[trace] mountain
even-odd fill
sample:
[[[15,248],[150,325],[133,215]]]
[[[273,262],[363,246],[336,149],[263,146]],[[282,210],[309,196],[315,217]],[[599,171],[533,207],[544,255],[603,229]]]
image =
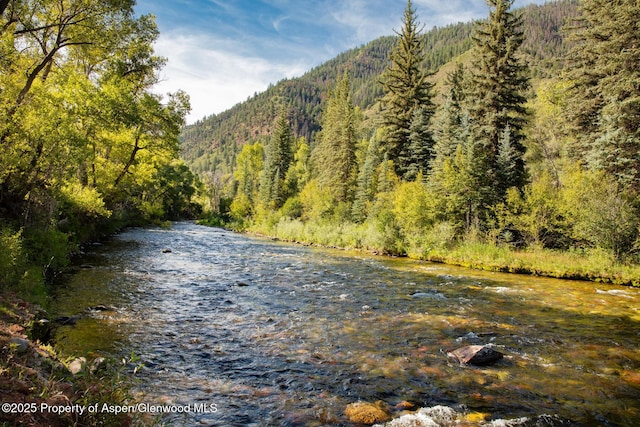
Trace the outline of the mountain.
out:
[[[389,54],[395,42],[395,36],[384,36],[360,47],[345,52],[315,68],[298,78],[281,80],[264,91],[220,114],[210,116],[184,128],[181,137],[182,156],[194,172],[229,173],[235,162],[235,157],[242,145],[258,141],[266,141],[273,129],[275,119],[284,104],[289,112],[292,127],[296,136],[303,136],[313,144],[313,137],[320,128],[319,122],[328,88],[345,70],[349,71],[353,101],[361,110],[372,112],[383,90],[377,80],[387,66]],[[522,9],[526,39],[522,49],[530,65],[533,79],[540,79],[556,74],[563,65],[562,59],[569,45],[563,38],[562,27],[570,20],[578,15],[578,0],[561,0],[541,5],[531,5]],[[453,24],[442,28],[434,28],[425,34],[427,50],[424,68],[435,73],[433,77],[438,89],[451,64],[457,61],[465,62],[470,60],[470,55],[464,55],[472,46],[473,22]]]

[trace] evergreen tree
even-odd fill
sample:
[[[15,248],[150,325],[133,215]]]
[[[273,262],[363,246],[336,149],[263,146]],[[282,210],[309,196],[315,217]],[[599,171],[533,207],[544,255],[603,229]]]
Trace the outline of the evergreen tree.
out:
[[[468,115],[463,117],[460,139],[453,153],[442,151],[437,153],[436,162],[437,168],[433,169],[428,184],[429,189],[434,198],[436,210],[439,214],[438,220],[451,222],[459,233],[469,231],[475,223],[486,220],[491,199],[490,195],[494,190],[492,177],[486,175],[483,159],[485,152],[483,145],[472,135]]]
[[[358,175],[356,195],[352,207],[352,219],[357,222],[361,222],[365,220],[368,214],[367,209],[369,204],[374,200],[376,192],[376,171],[382,160],[380,153],[380,141],[383,137],[381,128],[370,139],[364,161]]]
[[[260,189],[260,197],[262,202],[267,206],[274,209],[279,209],[287,198],[285,180],[286,175],[292,160],[292,143],[293,137],[285,109],[283,107],[276,124],[276,128],[266,149],[266,151],[263,174]]]
[[[405,175],[405,179],[413,181],[417,178],[419,174],[425,177],[431,161],[434,142],[430,124],[432,113],[425,108],[419,108],[414,111],[410,125],[409,144],[409,150],[412,160],[407,169]]]
[[[382,99],[383,109],[383,123],[388,129],[388,136],[383,148],[389,159],[394,161],[396,173],[406,179],[415,178],[415,169],[425,169],[423,163],[424,151],[417,153],[412,151],[410,135],[411,131],[411,123],[416,110],[423,109],[420,118],[428,124],[435,110],[432,100],[432,92],[433,84],[427,81],[428,76],[421,67],[424,60],[424,38],[418,27],[416,12],[409,0],[403,16],[403,26],[401,31],[398,35],[397,42],[390,55],[391,63],[380,78],[385,94]]]
[[[567,78],[573,83],[569,113],[576,129],[576,149],[578,156],[594,169],[600,169],[612,174],[623,187],[640,193],[640,84],[640,32],[637,25],[640,15],[640,3],[636,0],[620,0],[613,2],[597,0],[585,0],[583,4],[583,14],[574,29],[575,46],[570,55],[570,70]]]
[[[356,131],[357,127],[355,110],[351,100],[348,75],[345,73],[343,77],[337,81],[336,86],[330,93],[323,116],[322,127],[317,144],[313,151],[312,157],[315,173],[319,183],[325,188],[329,189],[337,202],[348,202],[353,196],[356,173]]]
[[[524,40],[524,34],[521,29],[522,17],[510,11],[514,0],[486,0],[490,8],[489,20],[480,22],[473,37],[476,58],[471,69],[469,93],[467,102],[476,137],[482,145],[485,174],[496,178],[494,198],[496,202],[504,196],[504,189],[513,186],[520,188],[525,184],[526,178],[523,156],[525,149],[523,145],[523,128],[526,123],[525,92],[528,88],[527,68],[518,56],[518,51]],[[510,144],[517,154],[513,158],[514,164],[510,182],[500,182],[504,177],[499,173],[497,164],[500,141],[504,131],[508,126],[510,130]]]
[[[310,179],[310,148],[304,136],[297,139],[293,162],[286,175],[285,181],[289,194],[297,194]]]
[[[516,182],[518,175],[517,165],[518,163],[519,155],[512,143],[512,138],[510,126],[508,125],[503,131],[499,143],[497,159],[497,174],[498,182],[504,186],[500,189],[505,195],[512,182]]]
[[[463,65],[458,63],[453,71],[447,74],[446,83],[449,89],[443,94],[444,102],[435,118],[434,129],[434,135],[435,143],[433,148],[432,159],[430,167],[430,175],[442,169],[443,161],[454,153],[459,143],[467,138],[468,131],[470,133],[468,112],[464,104],[465,96],[464,84],[465,70]]]

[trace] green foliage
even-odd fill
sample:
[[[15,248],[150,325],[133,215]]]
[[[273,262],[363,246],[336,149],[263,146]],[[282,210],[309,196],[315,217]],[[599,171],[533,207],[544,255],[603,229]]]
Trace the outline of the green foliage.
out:
[[[251,217],[253,212],[253,205],[248,195],[243,192],[239,192],[233,200],[230,206],[230,214],[231,218],[237,221],[241,221]]]
[[[375,202],[372,206],[368,221],[374,225],[377,233],[380,237],[379,244],[384,253],[391,254],[406,254],[406,246],[402,232],[401,226],[394,212],[393,206],[394,196],[393,192],[388,192],[378,193]]]
[[[258,141],[253,144],[247,144],[243,146],[242,150],[236,158],[236,165],[233,174],[238,186],[238,193],[243,194],[250,204],[257,199],[260,179],[264,166],[264,151],[263,147]]]
[[[298,219],[303,215],[303,211],[304,207],[299,197],[293,197],[288,199],[284,204],[280,210],[281,215],[286,218],[294,219]]]
[[[428,183],[435,205],[438,221],[447,221],[454,225],[460,234],[466,233],[479,221],[486,222],[494,194],[494,179],[487,171],[485,167],[487,154],[482,144],[471,136],[468,119],[464,118],[462,125],[461,139],[454,152],[448,155],[449,147],[445,144],[439,145],[434,167]]]
[[[45,229],[26,229],[24,235],[24,244],[32,264],[41,268],[44,276],[45,274],[57,271],[69,264],[68,254],[73,249],[67,235],[53,228]]]
[[[562,159],[568,155],[567,144],[569,129],[564,119],[564,112],[568,109],[566,91],[568,85],[566,81],[551,79],[542,82],[536,90],[534,98],[529,101],[528,108],[535,112],[530,123],[527,141],[527,152],[525,158],[533,179],[539,174],[549,173],[553,178],[557,186],[559,186]]]
[[[312,157],[314,174],[322,187],[328,190],[336,202],[343,202],[352,201],[357,173],[356,156],[356,151],[358,120],[351,100],[348,75],[346,74],[336,83],[336,87],[331,90],[324,111],[322,122],[322,130],[318,136],[318,140],[312,153]]]
[[[96,188],[84,186],[77,182],[75,183],[69,183],[61,188],[61,198],[70,205],[66,210],[74,210],[84,215],[95,218],[100,217],[108,218],[112,212],[106,208],[103,198]]]
[[[563,191],[564,202],[568,218],[573,225],[573,236],[577,239],[588,242],[595,246],[610,251],[617,260],[622,260],[629,252],[638,236],[638,226],[640,219],[637,212],[627,196],[619,191],[618,183],[603,173],[577,170],[570,175]]]
[[[366,219],[370,205],[374,200],[377,189],[377,176],[376,172],[382,160],[380,149],[380,142],[384,137],[384,133],[381,128],[369,139],[365,157],[360,168],[357,181],[357,187],[351,215],[354,221],[358,222],[362,222]]]
[[[266,153],[260,189],[260,196],[261,202],[267,206],[277,209],[281,207],[287,198],[287,189],[285,183],[285,178],[293,158],[292,148],[293,138],[291,129],[287,117],[286,112],[283,108],[277,122],[276,129],[266,149]]]
[[[282,82],[242,106],[189,129],[187,135],[206,123],[221,131],[227,120],[243,121],[234,113],[254,111],[244,124],[252,131],[214,141],[218,151],[202,160],[216,178],[218,197],[233,196],[232,218],[252,230],[290,240],[336,246],[360,248],[494,270],[546,274],[558,277],[596,278],[601,270],[603,280],[617,281],[631,273],[617,265],[612,269],[602,267],[615,261],[632,261],[638,246],[639,199],[629,183],[635,171],[631,156],[634,139],[629,137],[626,112],[633,116],[633,105],[611,101],[600,105],[596,138],[584,138],[589,150],[577,150],[563,111],[578,107],[566,93],[572,83],[557,76],[562,63],[552,59],[569,48],[558,31],[564,18],[576,16],[577,2],[568,0],[542,6],[529,6],[522,14],[510,11],[513,0],[489,0],[489,19],[474,23],[473,51],[447,67],[446,90],[436,114],[429,77],[436,67],[433,51],[445,52],[440,35],[449,34],[459,54],[472,44],[457,43],[459,34],[470,35],[472,26],[453,26],[421,36],[411,2],[407,2],[402,28],[397,38],[386,38],[344,55],[296,80]],[[364,105],[360,127],[358,105],[363,98],[364,74],[363,63],[384,54],[391,58],[382,74],[382,103]],[[268,124],[277,113],[276,105],[302,106],[291,111],[287,123],[282,112],[276,125],[263,126],[255,120]],[[316,117],[313,132],[299,132],[303,117]],[[252,151],[270,135],[261,168],[262,154]],[[533,90],[529,86],[529,69],[547,79],[534,81]],[[242,146],[248,134],[262,142]],[[273,97],[260,113],[251,109]],[[549,259],[555,257],[569,263],[563,268]],[[309,104],[297,104],[299,96],[309,96]],[[312,90],[311,78],[323,81]],[[369,138],[357,142],[358,131]],[[235,146],[243,147],[236,157]],[[425,43],[432,52],[423,51]],[[534,41],[524,38],[525,31]]]
[[[381,101],[383,106],[382,115],[383,124],[388,130],[383,147],[389,159],[393,159],[397,174],[404,179],[414,179],[419,171],[424,171],[428,164],[429,152],[432,145],[428,123],[435,110],[432,91],[434,84],[427,80],[428,75],[421,66],[424,59],[424,38],[420,33],[416,12],[409,0],[402,19],[403,27],[399,33],[397,42],[390,55],[391,64],[380,77],[385,94]],[[413,136],[411,126],[415,120]]]
[[[401,232],[406,236],[420,234],[420,232],[429,226],[433,217],[432,208],[429,204],[430,198],[426,185],[424,183],[420,174],[414,182],[401,182],[392,194],[392,211],[399,225]]]
[[[621,187],[640,193],[640,88],[637,83],[640,79],[640,34],[637,24],[640,13],[640,4],[634,0],[625,0],[614,2],[605,2],[597,0],[584,0],[582,15],[573,25],[574,48],[571,53],[568,77],[572,84],[569,113],[576,130],[575,150],[579,157],[587,162],[592,169],[605,171],[614,176]]]
[[[538,247],[565,249],[569,248],[569,225],[565,216],[561,190],[555,183],[551,176],[545,174],[524,188],[524,196],[514,186],[508,190],[505,204],[498,205],[497,210],[503,210],[506,205],[506,210],[496,216],[503,221],[500,230],[516,229],[523,234],[528,244]]]
[[[285,185],[289,194],[297,194],[311,178],[310,157],[310,148],[305,138],[301,136],[296,143],[297,149],[295,150],[293,162],[286,174],[285,181]]]
[[[495,180],[494,186],[495,199],[500,200],[509,186],[523,187],[526,180],[524,162],[523,129],[526,123],[525,95],[528,88],[528,80],[527,67],[518,54],[524,39],[522,15],[509,11],[514,0],[488,0],[486,4],[490,5],[489,19],[478,23],[473,39],[475,46],[474,55],[476,59],[472,63],[469,87],[470,93],[465,97],[473,127],[473,135],[483,146],[483,158],[485,173]],[[509,176],[510,181],[505,181],[506,177],[501,173],[498,158],[499,147],[506,128],[509,128],[510,154],[512,164]]]
[[[153,45],[159,34],[153,17],[133,14],[134,1],[11,1],[0,17],[0,201],[0,219],[22,230],[21,236],[2,229],[2,245],[7,249],[7,267],[0,267],[6,285],[25,293],[44,296],[44,280],[68,264],[69,254],[75,252],[80,244],[128,225],[198,214],[200,209],[192,200],[198,183],[185,164],[178,160],[178,139],[189,105],[188,97],[181,91],[163,98],[150,92],[165,61],[153,53]]]
[[[316,179],[311,179],[301,191],[299,195],[300,201],[304,209],[304,217],[308,220],[315,221],[330,216],[334,206],[333,201],[333,197],[327,189],[322,187]]]
[[[5,289],[10,286],[14,285],[19,282],[21,276],[24,272],[25,266],[25,256],[23,247],[22,230],[16,231],[7,226],[3,225],[0,229],[0,289]]]

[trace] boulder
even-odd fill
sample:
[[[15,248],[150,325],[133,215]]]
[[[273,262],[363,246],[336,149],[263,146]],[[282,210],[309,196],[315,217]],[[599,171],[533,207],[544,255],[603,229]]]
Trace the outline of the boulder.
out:
[[[447,355],[462,364],[470,364],[479,366],[492,364],[503,358],[503,354],[493,349],[492,347],[484,345],[472,345],[459,348],[448,352]]]
[[[375,423],[388,421],[391,418],[386,405],[381,401],[375,403],[359,402],[353,403],[348,405],[345,410],[345,414],[349,419],[353,423],[371,425]]]
[[[16,352],[19,353],[25,353],[29,350],[30,346],[30,342],[28,340],[18,337],[14,337],[9,340],[10,345],[14,347]]]
[[[68,369],[73,375],[76,375],[84,371],[86,366],[87,360],[85,357],[80,357],[75,359],[69,364]]]

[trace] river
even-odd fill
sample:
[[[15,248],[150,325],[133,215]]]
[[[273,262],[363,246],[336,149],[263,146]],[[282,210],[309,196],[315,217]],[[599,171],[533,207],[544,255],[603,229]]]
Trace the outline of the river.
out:
[[[140,399],[147,404],[202,405],[215,410],[170,414],[164,419],[173,425],[248,426],[352,426],[343,411],[350,403],[383,401],[391,408],[404,401],[420,407],[446,406],[461,414],[482,413],[486,421],[551,415],[583,425],[640,426],[640,289],[601,284],[482,272],[404,259],[293,245],[182,222],[169,229],[129,229],[104,244],[89,246],[77,271],[66,278],[55,294],[53,310],[57,316],[81,315],[76,325],[58,327],[56,339],[58,349],[67,355],[104,354],[119,356],[135,353],[145,365],[138,373]],[[446,351],[469,344],[491,344],[506,357],[491,367],[462,366],[447,357]],[[467,425],[482,425],[467,416]],[[86,310],[100,305],[102,310]]]

